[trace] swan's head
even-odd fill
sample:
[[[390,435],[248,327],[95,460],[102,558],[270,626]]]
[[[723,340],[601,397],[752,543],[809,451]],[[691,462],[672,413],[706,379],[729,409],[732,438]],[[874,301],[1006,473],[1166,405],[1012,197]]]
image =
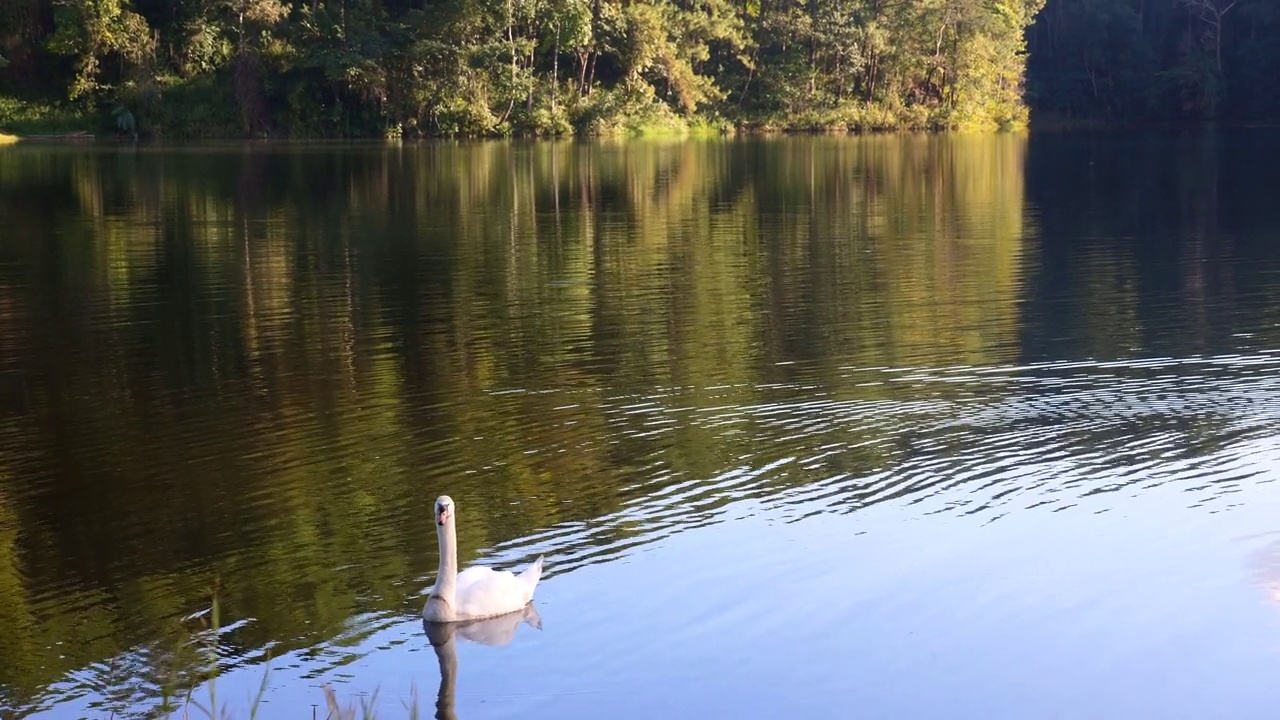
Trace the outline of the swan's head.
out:
[[[435,518],[438,526],[444,526],[454,517],[454,502],[448,495],[443,495],[437,498],[435,506]]]

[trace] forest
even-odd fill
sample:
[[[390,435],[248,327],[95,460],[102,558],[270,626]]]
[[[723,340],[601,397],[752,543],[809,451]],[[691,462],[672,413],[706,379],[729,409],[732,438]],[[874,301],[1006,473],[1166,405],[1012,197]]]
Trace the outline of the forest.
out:
[[[0,0],[0,93],[18,116],[18,104],[40,103],[52,111],[88,109],[126,129],[171,136],[375,137],[598,134],[730,126],[869,129],[1021,125],[1027,118],[1023,102],[1025,30],[1041,7],[1038,0],[625,0]]]
[[[156,137],[422,137],[654,133],[703,129],[867,131],[897,129],[1009,128],[1025,125],[1031,116],[1079,121],[1256,121],[1280,116],[1280,2],[1262,0],[0,0],[0,129],[18,132],[95,127]]]

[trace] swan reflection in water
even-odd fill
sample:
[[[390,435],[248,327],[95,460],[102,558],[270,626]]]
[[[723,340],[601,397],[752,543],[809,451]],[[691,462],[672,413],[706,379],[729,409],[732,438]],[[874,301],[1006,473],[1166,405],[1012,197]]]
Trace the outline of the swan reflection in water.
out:
[[[441,720],[456,720],[455,700],[458,669],[457,638],[490,646],[500,646],[510,643],[521,623],[541,630],[542,620],[531,602],[523,610],[489,619],[465,622],[441,623],[424,620],[424,630],[435,651],[439,663],[440,675],[436,719]]]

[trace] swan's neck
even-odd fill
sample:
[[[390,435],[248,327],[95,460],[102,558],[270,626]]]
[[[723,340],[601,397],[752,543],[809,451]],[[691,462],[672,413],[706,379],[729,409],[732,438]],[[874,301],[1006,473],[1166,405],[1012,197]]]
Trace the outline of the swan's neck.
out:
[[[452,609],[455,603],[457,571],[456,531],[454,522],[451,517],[443,526],[437,526],[438,533],[440,564],[439,571],[434,588],[431,594],[438,597]]]

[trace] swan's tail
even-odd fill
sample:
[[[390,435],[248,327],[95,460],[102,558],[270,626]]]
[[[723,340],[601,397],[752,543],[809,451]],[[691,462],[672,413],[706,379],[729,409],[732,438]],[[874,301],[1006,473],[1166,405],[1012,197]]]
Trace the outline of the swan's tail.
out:
[[[524,589],[527,600],[532,600],[535,589],[541,577],[543,566],[543,556],[539,556],[531,566],[517,576],[517,577]]]

